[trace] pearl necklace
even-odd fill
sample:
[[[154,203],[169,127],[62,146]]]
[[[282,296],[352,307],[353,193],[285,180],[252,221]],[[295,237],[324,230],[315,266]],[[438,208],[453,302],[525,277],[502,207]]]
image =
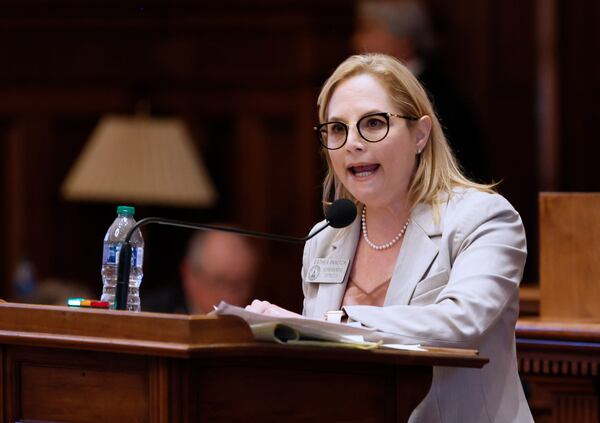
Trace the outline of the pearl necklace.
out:
[[[363,237],[367,244],[372,248],[376,250],[382,250],[390,248],[394,245],[401,239],[405,232],[411,219],[408,219],[398,234],[389,242],[381,245],[377,245],[372,242],[368,237],[366,219],[366,207],[363,207],[362,212],[362,231]]]

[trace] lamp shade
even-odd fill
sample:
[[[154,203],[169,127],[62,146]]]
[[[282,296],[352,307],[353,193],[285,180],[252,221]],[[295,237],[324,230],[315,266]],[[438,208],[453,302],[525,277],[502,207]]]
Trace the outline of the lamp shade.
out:
[[[62,188],[62,194],[67,200],[116,202],[189,207],[193,206],[204,207],[213,205],[216,200],[216,192],[201,158],[195,148],[184,122],[178,118],[159,118],[144,116],[117,116],[109,115],[102,118],[64,182]]]

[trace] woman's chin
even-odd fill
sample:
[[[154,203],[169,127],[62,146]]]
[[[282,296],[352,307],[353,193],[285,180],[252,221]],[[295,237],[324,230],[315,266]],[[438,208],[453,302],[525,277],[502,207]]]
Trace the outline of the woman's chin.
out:
[[[372,190],[367,190],[363,189],[355,190],[357,189],[348,191],[353,195],[353,197],[361,203],[367,205],[372,205],[370,206],[376,205],[383,202],[383,198],[382,193]]]
[[[349,191],[354,197],[358,201],[363,204],[367,207],[372,208],[387,208],[397,203],[397,197],[391,196],[390,197],[389,192],[373,191],[354,191],[356,192]]]

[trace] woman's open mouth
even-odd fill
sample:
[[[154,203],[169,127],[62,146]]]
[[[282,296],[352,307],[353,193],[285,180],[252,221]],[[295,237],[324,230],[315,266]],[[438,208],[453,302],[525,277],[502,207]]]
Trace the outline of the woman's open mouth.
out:
[[[367,165],[359,165],[351,166],[347,169],[355,176],[361,178],[369,176],[376,172],[380,166],[379,164],[371,164]]]

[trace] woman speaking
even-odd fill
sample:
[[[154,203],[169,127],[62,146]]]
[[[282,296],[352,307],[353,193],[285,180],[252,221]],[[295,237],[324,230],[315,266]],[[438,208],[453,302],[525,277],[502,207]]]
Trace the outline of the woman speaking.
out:
[[[329,169],[324,182],[323,199],[325,204],[340,198],[349,198],[358,205],[359,215],[353,224],[343,229],[328,228],[307,242],[304,249],[302,273],[305,317],[321,319],[327,311],[343,309],[349,319],[379,330],[386,341],[435,346],[475,348],[491,361],[481,369],[434,367],[432,389],[410,417],[413,422],[533,422],[519,379],[516,361],[514,331],[518,310],[518,289],[526,257],[526,241],[521,219],[512,206],[490,186],[472,182],[461,173],[425,91],[408,69],[394,58],[379,54],[354,55],[344,61],[327,80],[318,98],[320,124],[314,127]],[[337,259],[336,263],[347,263],[347,269],[336,282],[323,283],[312,269],[315,259]],[[268,302],[255,300],[247,309],[256,312],[277,315],[293,314]]]

